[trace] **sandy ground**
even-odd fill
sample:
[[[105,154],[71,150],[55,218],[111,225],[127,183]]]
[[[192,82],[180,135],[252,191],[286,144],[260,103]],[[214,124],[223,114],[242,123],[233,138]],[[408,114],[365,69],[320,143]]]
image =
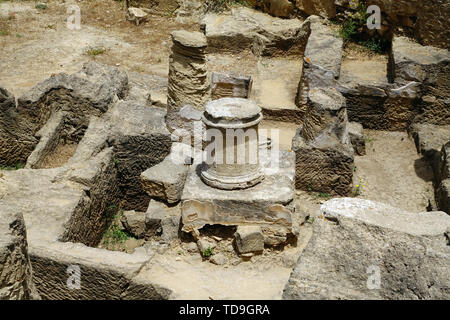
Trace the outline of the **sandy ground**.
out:
[[[68,30],[66,23],[69,16],[66,11],[68,6],[75,2],[56,0],[51,0],[47,2],[48,8],[44,10],[36,9],[34,1],[0,2],[0,45],[1,49],[0,70],[0,85],[11,91],[15,96],[19,96],[32,86],[56,73],[71,73],[79,70],[83,63],[93,60],[118,67],[125,70],[167,76],[170,44],[170,32],[177,29],[197,30],[198,26],[177,23],[172,17],[151,15],[148,22],[138,27],[125,19],[124,3],[112,0],[104,0],[76,1],[81,10],[81,30]],[[94,56],[87,53],[90,48],[105,48],[105,53]]]
[[[380,131],[366,130],[366,147],[367,155],[362,157],[356,156],[355,161],[356,170],[355,173],[356,182],[362,186],[360,198],[380,201],[413,212],[422,212],[426,211],[429,204],[429,200],[433,201],[434,195],[432,180],[433,175],[432,170],[428,164],[417,154],[414,142],[405,132],[384,132]]]

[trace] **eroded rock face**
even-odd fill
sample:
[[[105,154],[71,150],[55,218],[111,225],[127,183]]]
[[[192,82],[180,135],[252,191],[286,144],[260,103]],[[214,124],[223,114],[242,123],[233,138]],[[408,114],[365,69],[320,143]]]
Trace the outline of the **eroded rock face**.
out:
[[[257,7],[261,7],[263,11],[272,15],[273,16],[283,18],[287,18],[289,17],[293,14],[294,10],[294,5],[291,1],[287,0],[260,0],[255,2]]]
[[[422,46],[414,41],[404,37],[394,37],[390,55],[389,70],[391,81],[401,84],[407,84],[412,81],[422,83],[419,90],[420,102],[420,109],[413,122],[427,123],[443,125],[450,123],[450,108],[449,104],[450,98],[450,54],[448,50],[440,49],[428,46]]]
[[[0,88],[0,165],[14,165],[20,163],[24,163],[26,158],[32,151],[37,142],[37,140],[20,119],[16,105],[14,96],[10,92],[3,88]]]
[[[330,200],[323,204],[320,210],[325,218],[313,220],[313,236],[300,257],[283,292],[283,299],[449,299],[450,291],[448,287],[450,255],[450,250],[445,235],[450,225],[450,217],[443,212],[410,213],[384,204],[360,199],[345,198]]]
[[[448,18],[450,14],[450,3],[446,0],[429,0],[427,1],[422,1],[422,7],[420,8],[417,32],[417,36],[421,43],[425,45],[429,45],[444,48],[449,48],[450,31],[448,27]]]
[[[421,0],[367,0],[366,5],[376,5],[380,7],[383,16],[383,20],[388,20],[389,24],[395,27],[401,27],[409,29],[411,34],[422,44],[444,48],[449,48],[449,32],[446,26],[450,9],[450,3],[446,0],[429,0],[425,1]],[[345,8],[350,8],[349,0],[336,0],[336,4]]]
[[[6,211],[2,211],[0,218],[0,300],[13,300],[36,299],[40,299],[33,282],[32,270],[28,253],[28,248],[25,225],[24,219],[20,213],[16,213],[12,214]]]
[[[168,100],[167,101],[167,123],[170,129],[174,130],[179,127],[178,122],[179,118],[177,113],[181,107],[188,104],[200,111],[204,109],[204,106],[209,97],[210,85],[207,72],[206,59],[206,51],[207,43],[206,38],[201,32],[190,32],[183,30],[173,31],[171,35],[173,42],[169,65]]]
[[[8,142],[0,137],[0,150],[8,150],[7,154],[0,156],[0,163],[6,165],[20,163],[25,163],[27,158],[31,153],[38,142],[34,135],[48,120],[52,112],[61,111],[67,112],[68,121],[73,127],[73,140],[78,140],[82,138],[77,135],[87,127],[89,115],[101,115],[107,110],[111,103],[125,96],[128,90],[128,79],[126,73],[114,67],[106,66],[93,62],[85,63],[79,72],[70,75],[64,74],[58,74],[38,84],[18,99],[17,108],[14,107],[11,101],[11,95],[3,92],[0,99],[3,111],[1,118],[7,128],[12,129]]]
[[[343,40],[335,36],[330,28],[326,26],[320,18],[316,16],[312,16],[307,19],[311,25],[311,35],[309,36],[305,51],[302,74],[297,93],[296,104],[300,109],[305,110],[308,95],[310,90],[314,88],[329,87],[335,86],[335,79],[339,78],[342,58]]]
[[[189,169],[182,163],[175,163],[170,154],[160,163],[144,171],[140,176],[143,188],[152,198],[156,198],[171,203],[177,203],[181,198],[181,196]]]
[[[310,30],[308,21],[303,23],[297,19],[283,19],[272,17],[266,14],[244,7],[233,8],[230,15],[221,15],[210,13],[206,15],[202,22],[202,27],[208,40],[208,51],[221,53],[225,52],[236,53],[248,49],[252,50],[254,54],[264,56],[272,56],[286,53],[303,55],[304,50]]]
[[[126,209],[132,209],[142,211],[146,210],[150,198],[147,193],[143,190],[140,180],[140,174],[147,169],[161,162],[169,154],[172,144],[170,134],[166,127],[164,120],[166,112],[160,108],[153,108],[137,102],[131,101],[120,101],[108,112],[106,121],[112,125],[108,140],[112,143],[114,152],[114,161],[116,165],[120,190],[125,201],[124,205]]]
[[[348,123],[345,99],[335,88],[321,89],[314,88],[309,92],[308,103],[303,126],[297,132],[292,141],[292,149],[296,155],[296,171],[295,184],[297,189],[308,190],[313,190],[326,193],[336,193],[342,195],[348,195],[352,188],[353,168],[354,164],[353,159],[354,153],[348,133]]]
[[[309,15],[317,15],[326,18],[331,19],[335,17],[336,13],[335,0],[296,0],[296,7],[303,11]]]
[[[440,154],[438,170],[436,174],[436,182],[437,186],[436,191],[436,201],[439,209],[450,214],[450,141],[445,144],[442,147]]]

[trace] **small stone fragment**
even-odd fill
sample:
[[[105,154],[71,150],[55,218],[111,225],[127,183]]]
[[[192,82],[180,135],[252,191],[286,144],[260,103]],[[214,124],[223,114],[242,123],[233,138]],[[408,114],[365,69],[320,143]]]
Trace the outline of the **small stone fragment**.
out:
[[[263,251],[264,247],[264,237],[261,228],[258,226],[239,226],[235,234],[235,238],[238,251],[242,254],[255,252],[259,252]]]

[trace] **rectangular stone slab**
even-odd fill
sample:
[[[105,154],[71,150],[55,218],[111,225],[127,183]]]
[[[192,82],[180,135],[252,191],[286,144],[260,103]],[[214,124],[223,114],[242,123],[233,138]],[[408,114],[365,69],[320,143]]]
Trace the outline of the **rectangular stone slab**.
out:
[[[264,180],[255,186],[247,189],[235,190],[223,190],[214,188],[207,185],[200,178],[200,165],[192,168],[188,175],[182,197],[182,213],[183,231],[188,232],[202,228],[205,224],[238,225],[259,225],[284,229],[287,233],[291,233],[292,222],[291,217],[293,210],[292,202],[294,195],[295,156],[293,152],[280,151],[279,170],[271,169],[267,161],[261,163],[262,169],[265,174]]]

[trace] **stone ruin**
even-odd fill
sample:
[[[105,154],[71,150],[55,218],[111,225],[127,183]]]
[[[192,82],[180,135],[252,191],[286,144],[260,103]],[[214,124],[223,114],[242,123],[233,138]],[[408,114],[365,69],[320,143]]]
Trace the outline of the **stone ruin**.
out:
[[[362,81],[342,67],[343,44],[323,19],[313,15],[305,20],[276,18],[245,8],[237,8],[227,15],[206,13],[201,23],[203,32],[174,31],[171,35],[172,45],[167,82],[151,75],[144,81],[155,84],[150,91],[142,89],[132,76],[117,68],[90,62],[73,75],[57,74],[38,84],[16,100],[6,89],[0,88],[0,165],[7,167],[24,162],[24,169],[0,171],[0,299],[172,299],[184,296],[175,283],[158,279],[153,272],[155,252],[167,250],[167,244],[181,240],[192,243],[201,254],[220,244],[222,236],[207,236],[207,228],[232,230],[233,248],[243,260],[265,253],[270,248],[281,250],[301,237],[300,226],[312,220],[295,199],[296,189],[321,192],[341,196],[323,203],[312,225],[312,237],[291,266],[292,272],[283,287],[282,299],[449,299],[450,293],[448,286],[450,255],[449,247],[450,133],[448,70],[450,55],[448,50],[429,45],[441,46],[442,38],[425,37],[436,26],[423,20],[429,9],[428,3],[420,15],[418,28],[422,44],[401,35],[393,35],[386,81]],[[354,189],[354,155],[365,155],[364,128],[383,130],[408,130],[433,170],[436,205],[431,212],[412,213],[374,201],[348,197]],[[220,52],[232,53],[245,48],[258,57],[275,57],[285,54],[296,55],[302,65],[291,106],[259,107],[252,90],[260,84],[249,75],[222,74],[208,70],[208,54]],[[196,141],[195,136],[207,129],[215,129],[226,138],[228,129],[241,129],[248,140],[232,139],[232,149],[244,148],[244,162],[225,163],[209,156],[206,141]],[[118,206],[124,210],[121,220],[122,227],[135,237],[151,244],[137,247],[131,254],[97,247]],[[278,150],[276,136],[264,137],[257,131],[260,120],[266,117],[283,121],[290,117],[298,126],[290,150]],[[304,11],[330,17],[335,14],[335,3],[328,1],[301,1]],[[366,287],[366,271],[369,264],[376,264],[387,277],[381,289],[373,291]],[[66,286],[68,266],[81,265],[84,283],[78,291]],[[265,7],[272,15],[288,16],[292,6]],[[226,257],[213,254],[210,260],[221,268]],[[229,151],[223,142],[214,152],[226,158]],[[256,161],[250,162],[253,147]],[[258,132],[252,139],[250,130]],[[155,238],[157,248],[150,247]]]

